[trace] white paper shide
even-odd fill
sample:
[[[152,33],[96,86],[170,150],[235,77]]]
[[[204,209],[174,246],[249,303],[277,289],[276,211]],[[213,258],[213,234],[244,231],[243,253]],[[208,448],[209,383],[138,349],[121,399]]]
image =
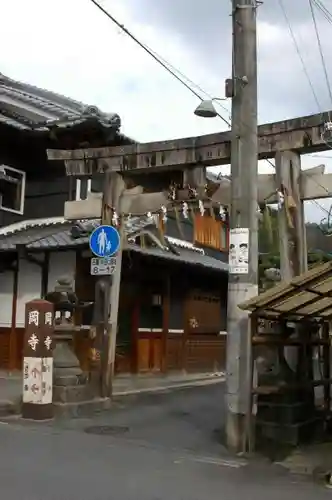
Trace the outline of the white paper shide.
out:
[[[229,274],[248,274],[249,266],[249,228],[235,228],[230,230],[229,245]]]

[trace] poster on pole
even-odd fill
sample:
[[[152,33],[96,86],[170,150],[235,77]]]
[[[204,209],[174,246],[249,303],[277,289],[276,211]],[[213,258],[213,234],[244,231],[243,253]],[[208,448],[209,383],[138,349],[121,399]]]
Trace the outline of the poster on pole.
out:
[[[248,274],[249,268],[249,228],[234,228],[230,230],[229,243],[229,274]]]

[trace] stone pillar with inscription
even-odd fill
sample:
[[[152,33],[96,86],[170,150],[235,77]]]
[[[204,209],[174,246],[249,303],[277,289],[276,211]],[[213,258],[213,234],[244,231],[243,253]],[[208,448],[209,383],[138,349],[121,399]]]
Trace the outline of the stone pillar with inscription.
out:
[[[53,355],[54,307],[52,303],[41,299],[37,299],[26,303],[25,320],[25,328],[23,352],[23,393],[22,416],[24,418],[36,420],[45,420],[53,417]]]

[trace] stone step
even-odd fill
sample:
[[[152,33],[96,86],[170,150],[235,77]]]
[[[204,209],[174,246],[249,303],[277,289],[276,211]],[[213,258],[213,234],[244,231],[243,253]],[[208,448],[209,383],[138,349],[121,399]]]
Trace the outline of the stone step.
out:
[[[77,385],[59,386],[55,385],[53,388],[53,403],[70,403],[81,402],[86,401],[93,398],[93,389],[89,385],[83,384],[85,385]]]
[[[74,402],[69,402],[65,403],[61,402],[54,403],[54,413],[55,417],[73,418],[86,417],[92,416],[94,414],[102,411],[107,410],[111,407],[111,400],[108,398],[95,398],[84,401]]]

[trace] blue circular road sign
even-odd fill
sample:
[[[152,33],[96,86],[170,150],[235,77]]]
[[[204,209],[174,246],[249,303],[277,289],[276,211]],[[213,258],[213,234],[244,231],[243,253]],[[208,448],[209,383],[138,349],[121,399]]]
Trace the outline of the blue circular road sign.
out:
[[[89,240],[90,249],[95,256],[103,258],[104,257],[109,257],[115,254],[119,250],[120,244],[120,236],[118,231],[115,227],[107,225],[101,225],[94,230],[91,234]]]

